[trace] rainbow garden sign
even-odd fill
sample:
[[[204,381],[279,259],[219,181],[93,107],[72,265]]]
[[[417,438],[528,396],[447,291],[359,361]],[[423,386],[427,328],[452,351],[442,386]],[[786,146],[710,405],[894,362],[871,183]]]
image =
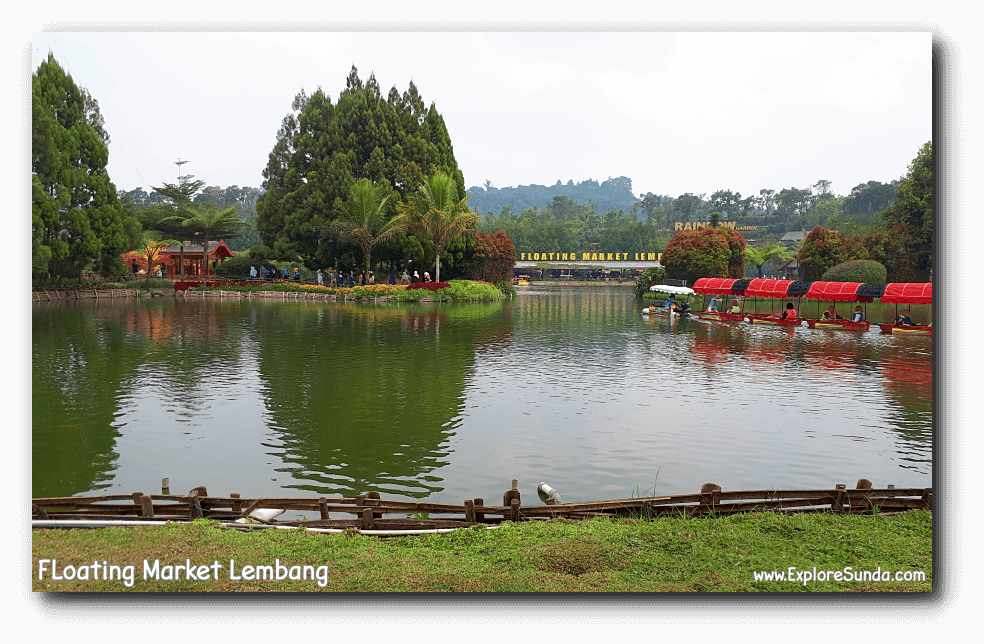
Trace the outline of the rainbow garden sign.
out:
[[[674,222],[674,231],[688,230],[697,230],[711,226],[710,222],[679,222]],[[757,226],[751,226],[739,225],[733,221],[719,222],[719,227],[724,228],[728,228],[739,231],[753,231],[757,229]]]

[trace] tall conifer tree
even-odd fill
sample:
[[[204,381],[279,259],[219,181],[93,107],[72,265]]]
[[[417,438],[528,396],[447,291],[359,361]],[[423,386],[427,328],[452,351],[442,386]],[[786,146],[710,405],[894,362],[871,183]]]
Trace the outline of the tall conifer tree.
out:
[[[354,65],[346,80],[346,88],[335,103],[320,89],[308,97],[302,90],[294,99],[291,112],[283,120],[263,175],[265,193],[256,200],[257,225],[264,243],[284,258],[300,256],[309,267],[323,267],[333,264],[348,251],[331,231],[338,214],[334,206],[337,200],[345,201],[349,196],[349,186],[364,178],[379,186],[381,197],[386,199],[387,216],[393,216],[397,204],[403,202],[423,185],[425,178],[442,171],[455,179],[461,200],[465,197],[463,177],[454,157],[450,139],[442,118],[433,105],[428,111],[413,82],[402,95],[394,86],[384,97],[374,76],[363,83]]]
[[[109,137],[96,101],[83,89],[79,89],[50,54],[32,77],[32,243],[34,272],[76,277],[91,263],[97,272],[105,276],[119,275],[126,271],[120,256],[140,242],[139,228],[134,221],[124,221],[124,210],[107,170]]]

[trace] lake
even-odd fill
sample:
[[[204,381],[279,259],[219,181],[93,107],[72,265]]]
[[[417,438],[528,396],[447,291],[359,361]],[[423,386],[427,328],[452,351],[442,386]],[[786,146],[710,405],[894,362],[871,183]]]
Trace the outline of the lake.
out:
[[[57,301],[35,304],[32,313],[32,496],[38,497],[93,493],[156,492],[165,476],[176,494],[204,484],[212,495],[275,496],[345,495],[374,490],[387,497],[453,502],[479,497],[494,501],[517,478],[525,500],[541,480],[560,490],[565,502],[695,492],[707,481],[727,489],[826,488],[868,477],[876,486],[928,487],[932,485],[932,338],[814,329],[644,317],[629,288],[534,286],[503,302],[429,305],[232,301],[182,299]],[[813,317],[816,303],[803,303],[804,314]]]

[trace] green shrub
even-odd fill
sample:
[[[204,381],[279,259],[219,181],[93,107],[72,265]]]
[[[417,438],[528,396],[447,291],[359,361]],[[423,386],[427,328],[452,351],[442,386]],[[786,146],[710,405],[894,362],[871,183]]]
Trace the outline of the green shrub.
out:
[[[223,277],[246,278],[250,276],[250,267],[255,265],[255,259],[251,260],[250,257],[243,255],[239,255],[225,260],[219,263],[213,270],[214,274]]]
[[[465,280],[450,280],[448,289],[443,289],[436,293],[442,300],[461,301],[485,301],[501,299],[502,293],[497,287],[485,282],[477,282]]]
[[[636,297],[640,298],[647,293],[650,285],[661,283],[665,277],[665,268],[661,267],[652,267],[645,270],[638,278],[635,288]]]
[[[511,281],[500,281],[495,284],[495,287],[499,289],[503,294],[509,297],[515,296],[515,290],[512,285]]]
[[[878,285],[887,284],[887,269],[883,264],[872,260],[853,260],[834,265],[822,275],[822,281],[847,282],[859,282]]]

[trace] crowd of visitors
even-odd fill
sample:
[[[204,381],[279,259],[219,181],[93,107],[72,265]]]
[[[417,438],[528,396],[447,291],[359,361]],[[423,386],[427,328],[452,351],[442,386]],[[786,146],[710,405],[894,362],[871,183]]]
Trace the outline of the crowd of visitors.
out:
[[[316,282],[320,286],[328,286],[334,288],[341,288],[376,284],[376,279],[373,271],[359,271],[351,270],[347,272],[331,268],[325,273],[322,269],[318,269],[315,275]],[[261,265],[258,270],[256,266],[250,266],[249,280],[254,281],[274,281],[278,279],[298,283],[302,283],[300,267],[284,268],[282,272],[275,268]],[[406,270],[402,271],[402,276],[398,277],[397,271],[393,270],[389,278],[389,284],[408,284],[432,281],[429,272],[423,272],[425,277],[421,278],[416,270],[411,277]]]

